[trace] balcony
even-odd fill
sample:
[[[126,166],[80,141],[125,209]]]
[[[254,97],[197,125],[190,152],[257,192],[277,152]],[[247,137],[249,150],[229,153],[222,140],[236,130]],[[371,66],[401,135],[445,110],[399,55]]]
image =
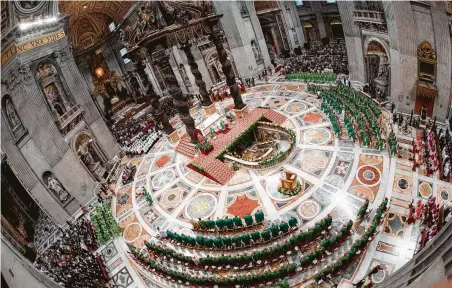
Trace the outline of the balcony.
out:
[[[354,16],[354,21],[357,22],[362,22],[378,24],[386,24],[384,12],[381,12],[369,10],[356,10],[353,12]]]
[[[83,110],[79,104],[77,104],[73,106],[73,107],[60,117],[58,119],[56,122],[59,129],[63,134],[64,135],[66,135],[72,128],[76,126],[78,122],[80,122],[82,118],[82,114]]]

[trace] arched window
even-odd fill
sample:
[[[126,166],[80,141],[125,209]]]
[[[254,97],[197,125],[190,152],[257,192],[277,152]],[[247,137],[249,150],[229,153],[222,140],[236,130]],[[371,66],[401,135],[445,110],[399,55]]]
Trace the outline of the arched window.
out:
[[[5,95],[2,99],[2,112],[4,115],[13,135],[14,139],[18,140],[19,139],[27,132],[22,123],[20,119],[13,103],[10,96],[9,95]]]

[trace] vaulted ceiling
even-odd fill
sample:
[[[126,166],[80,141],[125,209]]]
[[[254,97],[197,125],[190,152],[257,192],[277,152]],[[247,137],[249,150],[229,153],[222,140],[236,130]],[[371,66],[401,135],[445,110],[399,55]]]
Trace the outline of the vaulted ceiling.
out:
[[[116,25],[122,22],[122,21],[134,4],[134,1],[59,1],[59,7],[60,13],[69,15],[69,37],[75,51],[80,51],[88,48],[102,41],[108,34],[108,26],[111,22],[115,22]]]

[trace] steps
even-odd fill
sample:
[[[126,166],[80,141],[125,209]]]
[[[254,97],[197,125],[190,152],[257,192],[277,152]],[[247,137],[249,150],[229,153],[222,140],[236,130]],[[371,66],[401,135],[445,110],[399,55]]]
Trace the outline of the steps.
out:
[[[175,150],[178,153],[182,154],[187,157],[191,159],[194,158],[194,157],[196,153],[196,146],[190,142],[190,138],[187,136],[183,136],[180,142],[177,146]]]

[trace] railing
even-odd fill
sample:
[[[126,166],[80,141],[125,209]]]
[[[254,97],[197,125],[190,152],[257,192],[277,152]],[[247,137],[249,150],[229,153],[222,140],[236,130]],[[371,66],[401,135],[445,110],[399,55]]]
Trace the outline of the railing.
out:
[[[385,24],[385,17],[383,12],[380,12],[368,10],[355,10],[353,13],[354,17],[354,21],[362,22],[366,22],[378,24]]]
[[[401,268],[387,278],[381,283],[376,285],[377,288],[382,288],[386,287],[391,288],[398,288],[407,287],[420,276],[438,259],[442,257],[445,268],[446,276],[451,274],[452,272],[451,266],[452,260],[450,255],[452,250],[452,221],[449,221],[442,229],[436,237],[427,243],[427,245],[408,262]],[[443,279],[432,279],[432,282],[436,282]]]
[[[79,115],[81,114],[83,110],[80,106],[79,104],[76,104],[68,111],[64,114],[56,121],[58,126],[61,131]]]

